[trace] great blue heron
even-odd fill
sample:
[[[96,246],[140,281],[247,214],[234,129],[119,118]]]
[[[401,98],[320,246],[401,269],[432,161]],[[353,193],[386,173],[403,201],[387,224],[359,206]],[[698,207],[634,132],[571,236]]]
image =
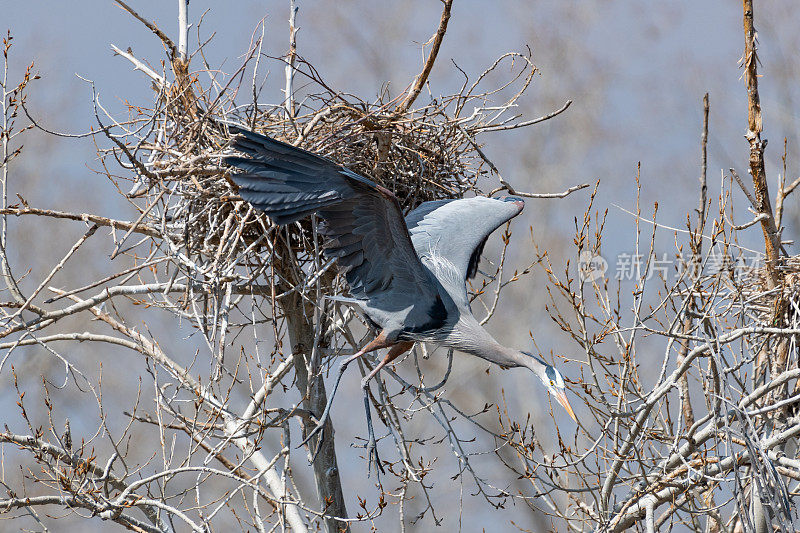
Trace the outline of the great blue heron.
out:
[[[342,362],[326,406],[315,427],[306,438],[305,443],[323,428],[342,375],[349,363],[369,352],[388,347],[388,353],[362,381],[369,435],[369,460],[378,463],[368,397],[369,381],[386,365],[411,348],[415,342],[434,343],[477,356],[503,367],[527,367],[536,374],[547,389],[575,420],[575,415],[566,397],[564,381],[558,370],[533,355],[502,346],[483,328],[471,312],[465,281],[475,276],[485,241],[494,230],[521,212],[525,201],[515,197],[497,199],[482,197],[424,202],[404,218],[397,199],[389,190],[358,174],[323,157],[248,130],[230,127],[235,135],[231,147],[247,156],[228,156],[223,161],[243,172],[231,175],[242,198],[267,215],[278,225],[288,224],[316,212],[321,218],[320,232],[329,238],[325,250],[327,257],[337,258],[340,269],[345,272],[352,298],[346,300],[358,307],[378,333],[376,337]]]

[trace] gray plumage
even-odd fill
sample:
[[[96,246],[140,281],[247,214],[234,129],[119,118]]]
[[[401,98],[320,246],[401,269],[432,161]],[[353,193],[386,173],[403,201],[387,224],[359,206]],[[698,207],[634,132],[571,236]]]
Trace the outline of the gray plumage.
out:
[[[232,175],[242,197],[278,224],[288,224],[316,212],[323,221],[319,231],[328,238],[325,248],[325,256],[337,258],[339,267],[344,271],[353,297],[371,321],[385,331],[389,340],[446,340],[447,331],[456,325],[461,314],[470,313],[465,284],[467,278],[474,276],[483,244],[491,232],[521,211],[524,204],[519,198],[495,199],[483,197],[425,202],[403,218],[398,201],[391,192],[369,180],[322,157],[252,132],[239,129],[232,147],[250,157],[229,156],[224,162],[245,172]]]
[[[495,341],[471,314],[465,281],[475,275],[483,246],[491,233],[523,210],[524,200],[514,197],[499,199],[482,197],[424,202],[404,218],[398,200],[389,190],[323,157],[247,130],[231,127],[234,137],[231,147],[246,156],[228,156],[223,161],[241,171],[232,175],[242,198],[266,214],[278,225],[289,224],[315,212],[323,220],[319,230],[328,238],[324,254],[336,259],[348,282],[353,300],[379,331],[378,337],[342,365],[368,351],[389,346],[390,353],[366,379],[365,383],[384,365],[408,349],[414,340],[437,343],[480,357],[504,367],[528,366],[551,391],[560,395],[559,400],[564,405],[563,381],[557,371],[539,359],[520,351],[509,349]]]

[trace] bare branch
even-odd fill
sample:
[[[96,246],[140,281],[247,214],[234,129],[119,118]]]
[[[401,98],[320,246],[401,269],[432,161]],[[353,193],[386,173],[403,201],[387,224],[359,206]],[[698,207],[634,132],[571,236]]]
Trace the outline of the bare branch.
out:
[[[108,227],[125,231],[132,230],[136,233],[153,237],[158,237],[163,236],[161,232],[145,224],[136,225],[130,222],[122,221],[87,213],[71,213],[53,210],[22,207],[0,208],[0,215],[10,215],[19,216],[30,215],[46,217],[57,219],[66,219],[95,224],[99,226]]]
[[[143,62],[138,59],[130,52],[123,51],[112,43],[111,47],[115,54],[119,55],[127,59],[134,65],[134,70],[138,70],[142,72],[155,82],[159,88],[163,88],[167,86],[167,84],[163,76],[158,74]]]
[[[760,139],[763,127],[758,86],[756,39],[756,34],[753,22],[753,0],[743,0],[745,47],[743,58],[744,69],[748,100],[748,130],[745,136],[750,144],[750,172],[752,176],[755,191],[756,203],[755,209],[757,213],[765,213],[770,217],[761,221],[762,229],[764,235],[766,262],[769,281],[772,287],[777,286],[779,282],[779,277],[777,269],[781,246],[780,239],[780,233],[775,225],[764,164],[764,150],[768,141]]]
[[[285,97],[285,106],[287,114],[293,120],[296,115],[294,95],[294,83],[295,63],[297,55],[297,51],[296,34],[298,30],[296,26],[296,18],[299,7],[295,5],[295,0],[290,0],[289,29],[289,48],[286,59],[285,74],[285,87],[284,91]]]
[[[179,57],[178,50],[173,41],[156,26],[155,24],[141,16],[122,0],[114,0],[118,5],[142,23],[160,39],[167,48],[170,58],[174,58]]]
[[[177,50],[177,56],[179,60],[185,63],[187,62],[188,54],[188,33],[189,29],[188,16],[188,0],[178,0],[178,30],[179,40]]]
[[[419,95],[427,80],[432,70],[445,34],[450,17],[453,0],[442,0],[444,6],[439,25],[436,32],[431,39],[432,44],[421,73],[415,79],[404,100],[400,103],[395,111],[395,115],[402,115],[406,113]]]
[[[551,119],[566,111],[573,101],[568,99],[565,104],[560,108],[546,115],[530,120],[505,125],[487,126],[478,126],[472,131],[479,132],[505,131],[534,125]]]

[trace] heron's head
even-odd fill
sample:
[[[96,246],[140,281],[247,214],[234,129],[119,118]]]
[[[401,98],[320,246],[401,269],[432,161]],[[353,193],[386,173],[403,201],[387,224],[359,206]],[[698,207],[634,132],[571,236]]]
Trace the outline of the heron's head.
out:
[[[578,421],[567,398],[565,384],[561,374],[557,369],[529,353],[525,352],[529,356],[538,363],[531,368],[537,374],[548,391],[564,408],[574,421]]]

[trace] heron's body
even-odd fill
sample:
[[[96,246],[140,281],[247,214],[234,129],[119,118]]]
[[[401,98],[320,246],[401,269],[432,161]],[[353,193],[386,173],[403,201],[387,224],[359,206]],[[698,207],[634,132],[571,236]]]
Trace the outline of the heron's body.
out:
[[[325,252],[327,256],[336,258],[347,279],[352,297],[346,300],[358,305],[378,332],[376,338],[343,363],[343,367],[364,353],[382,348],[390,348],[386,358],[363,380],[364,387],[380,369],[419,341],[435,343],[477,356],[504,367],[528,366],[573,415],[563,391],[563,380],[554,368],[531,355],[502,346],[482,327],[471,313],[465,282],[475,275],[485,241],[493,231],[522,211],[525,202],[515,197],[500,199],[482,197],[424,202],[404,218],[397,200],[390,191],[359,175],[324,158],[256,133],[236,128],[233,148],[248,156],[228,156],[224,161],[244,172],[232,176],[243,199],[268,215],[276,224],[288,224],[316,212],[322,220],[321,232],[329,238]],[[330,404],[321,418],[327,417]]]
[[[381,293],[379,298],[366,297],[358,302],[366,315],[389,340],[431,342],[484,358],[493,357],[491,351],[502,350],[502,346],[494,340],[472,315],[465,283],[467,277],[474,276],[483,246],[482,241],[473,242],[484,233],[471,234],[467,231],[459,231],[456,225],[461,225],[465,228],[475,228],[480,224],[489,225],[488,233],[523,210],[524,203],[516,198],[500,200],[480,197],[466,199],[425,202],[405,217],[413,248],[427,278],[425,283],[435,291],[434,296],[414,303],[406,309],[397,309],[392,304],[393,294]],[[505,366],[512,366],[508,360],[494,361]],[[457,265],[458,259],[468,259],[467,265]],[[450,228],[440,222],[449,220],[454,224]],[[465,251],[465,257],[455,257],[461,249]],[[489,209],[495,213],[491,218],[486,216]],[[464,266],[469,267],[465,276]]]

